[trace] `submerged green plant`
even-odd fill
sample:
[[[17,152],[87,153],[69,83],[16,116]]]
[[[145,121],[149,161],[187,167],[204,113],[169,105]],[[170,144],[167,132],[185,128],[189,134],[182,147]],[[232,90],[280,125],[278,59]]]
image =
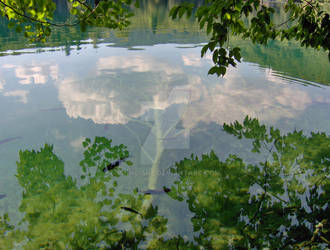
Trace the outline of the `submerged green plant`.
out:
[[[258,120],[247,117],[243,123],[235,122],[229,125],[224,124],[224,130],[238,138],[252,141],[252,152],[257,153],[263,160],[257,163],[247,163],[236,155],[231,155],[222,162],[213,151],[200,157],[192,156],[177,163],[170,170],[179,177],[170,188],[168,194],[173,199],[186,202],[191,213],[179,222],[191,221],[194,233],[193,239],[180,235],[166,234],[168,218],[158,215],[158,208],[147,202],[147,197],[136,189],[130,194],[119,193],[117,189],[120,176],[128,174],[121,164],[132,165],[127,159],[129,153],[124,145],[112,145],[112,141],[104,137],[97,137],[93,140],[87,139],[83,142],[84,150],[84,159],[79,163],[83,173],[79,182],[64,174],[64,164],[53,152],[53,147],[47,144],[38,151],[30,150],[20,151],[17,166],[17,179],[22,188],[22,199],[19,209],[25,215],[17,226],[11,225],[8,215],[2,215],[0,222],[0,249],[11,249],[15,247],[22,249],[118,249],[156,248],[171,249],[205,249],[280,248],[308,248],[317,249],[329,246],[329,196],[330,138],[324,133],[313,133],[309,136],[297,131],[284,135],[277,129],[259,124]]]
[[[18,225],[24,225],[28,228],[15,227],[9,224],[7,215],[3,215],[0,226],[2,233],[0,237],[0,249],[11,249],[15,246],[25,249],[61,249],[70,248],[77,249],[114,248],[118,247],[131,248],[136,248],[150,232],[155,232],[159,235],[166,231],[166,219],[157,215],[157,207],[150,206],[146,211],[136,212],[141,210],[144,199],[143,195],[137,193],[136,191],[132,194],[120,194],[116,192],[117,179],[120,175],[127,174],[121,167],[104,172],[103,168],[113,161],[128,156],[128,152],[125,145],[113,146],[110,140],[104,137],[96,137],[94,142],[87,138],[83,143],[84,150],[84,158],[80,163],[83,173],[81,178],[85,182],[80,186],[69,176],[64,176],[64,164],[53,152],[53,147],[47,144],[38,151],[30,150],[20,151],[20,159],[17,165],[17,178],[23,189],[20,211],[25,215]],[[131,165],[130,161],[125,161],[126,165]]]
[[[220,161],[214,152],[204,155],[200,158],[193,156],[178,163],[170,170],[180,177],[171,188],[170,196],[175,199],[187,202],[193,215],[191,219],[195,232],[199,234],[195,239],[199,245],[209,249],[221,249],[231,246],[235,248],[265,248],[320,247],[329,246],[330,231],[328,217],[329,212],[330,190],[329,174],[330,162],[330,138],[324,133],[313,133],[309,136],[304,135],[301,131],[295,131],[282,136],[279,130],[259,124],[258,120],[246,117],[243,123],[235,122],[229,125],[224,124],[224,130],[240,139],[247,139],[252,140],[252,152],[265,155],[265,160],[255,164],[248,164],[235,155],[231,155],[224,161]]]

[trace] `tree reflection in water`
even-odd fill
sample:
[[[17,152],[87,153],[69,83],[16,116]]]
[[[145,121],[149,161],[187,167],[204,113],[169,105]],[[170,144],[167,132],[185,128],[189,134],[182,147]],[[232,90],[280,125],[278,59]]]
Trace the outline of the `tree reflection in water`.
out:
[[[272,128],[268,129],[257,120],[246,117],[243,124],[236,122],[230,125],[224,124],[224,130],[240,139],[250,139],[253,143],[252,151],[259,154],[266,153],[266,158],[257,164],[246,164],[244,160],[234,155],[230,155],[225,161],[220,161],[213,152],[200,158],[193,156],[178,163],[172,168],[172,172],[178,174],[179,178],[171,189],[170,195],[175,199],[185,201],[189,204],[189,209],[193,214],[192,221],[195,232],[201,232],[195,240],[201,245],[207,248],[223,248],[229,244],[235,247],[249,248],[254,247],[258,249],[265,247],[275,248],[292,246],[305,247],[328,245],[330,237],[329,231],[329,222],[326,215],[329,214],[329,182],[330,138],[324,133],[313,133],[309,136],[305,136],[302,132],[295,131],[286,135],[281,135],[279,130]]]
[[[64,249],[151,248],[165,248],[190,249],[257,248],[320,248],[328,246],[330,237],[328,216],[329,212],[329,180],[330,138],[324,133],[312,133],[308,137],[299,130],[282,136],[279,130],[259,124],[258,120],[246,117],[243,123],[224,124],[224,130],[240,139],[252,140],[252,152],[260,154],[263,160],[256,164],[248,164],[236,155],[231,155],[222,162],[213,151],[200,157],[192,156],[177,163],[171,168],[171,172],[178,177],[167,193],[173,199],[186,202],[192,215],[191,219],[195,239],[185,239],[182,235],[170,236],[167,229],[168,219],[158,214],[158,209],[144,201],[151,196],[139,193],[137,189],[131,194],[116,193],[119,176],[129,174],[126,170],[132,163],[127,160],[122,160],[120,165],[106,172],[102,170],[110,164],[121,159],[129,159],[129,153],[124,145],[112,145],[109,139],[97,136],[93,141],[87,139],[83,142],[84,150],[84,159],[79,163],[83,173],[79,184],[69,176],[64,176],[64,164],[53,152],[53,147],[47,144],[38,151],[30,150],[20,151],[17,166],[17,179],[23,190],[20,211],[25,215],[17,226],[11,226],[8,215],[3,215],[0,224],[1,235],[0,242],[0,249],[11,249],[15,246],[26,249]]]

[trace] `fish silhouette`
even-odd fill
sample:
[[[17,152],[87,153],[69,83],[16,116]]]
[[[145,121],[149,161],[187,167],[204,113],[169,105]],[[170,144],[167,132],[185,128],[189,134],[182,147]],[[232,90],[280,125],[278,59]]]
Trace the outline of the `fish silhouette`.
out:
[[[142,216],[143,215],[139,212],[131,208],[122,206],[121,209],[131,212],[138,214]]]
[[[3,144],[17,139],[21,139],[23,137],[19,136],[17,137],[13,137],[7,138],[3,140],[0,140],[0,144]]]
[[[167,193],[171,191],[169,188],[165,187],[164,186],[162,190],[152,190],[150,189],[142,192],[146,195],[162,194]]]
[[[116,161],[111,163],[104,168],[103,167],[103,172],[106,172],[111,170],[114,169],[114,168],[119,166],[121,162],[125,161],[127,158],[122,158]]]
[[[0,194],[0,199],[2,199],[6,197],[6,194]]]

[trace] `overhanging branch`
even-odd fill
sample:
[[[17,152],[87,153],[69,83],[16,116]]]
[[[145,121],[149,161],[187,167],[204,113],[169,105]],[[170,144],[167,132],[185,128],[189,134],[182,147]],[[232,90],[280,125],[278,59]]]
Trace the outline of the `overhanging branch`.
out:
[[[75,26],[77,25],[81,22],[79,21],[73,24],[69,24],[63,23],[63,24],[48,22],[50,21],[45,21],[34,18],[23,13],[21,13],[16,9],[14,7],[7,4],[1,0],[0,0],[0,4],[1,4],[6,7],[10,9],[17,15],[21,17],[25,18],[34,22],[40,23],[46,25],[56,26],[58,27]]]

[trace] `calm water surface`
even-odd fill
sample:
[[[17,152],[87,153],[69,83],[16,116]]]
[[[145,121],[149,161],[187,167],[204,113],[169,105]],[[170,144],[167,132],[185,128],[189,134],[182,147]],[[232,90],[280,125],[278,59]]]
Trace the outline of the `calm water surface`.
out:
[[[251,157],[247,142],[239,142],[232,136],[223,131],[222,125],[237,120],[241,122],[247,115],[258,119],[262,123],[280,128],[283,133],[298,129],[308,134],[312,131],[330,132],[330,77],[329,65],[325,53],[300,48],[297,44],[273,42],[267,48],[253,45],[248,42],[242,42],[244,59],[236,68],[229,68],[224,79],[206,75],[212,64],[210,56],[200,58],[201,47],[206,38],[193,22],[179,23],[162,23],[162,14],[155,12],[151,23],[139,15],[130,30],[123,32],[115,32],[93,29],[84,34],[72,30],[66,39],[64,34],[54,32],[52,41],[40,47],[31,46],[19,36],[3,28],[1,40],[0,77],[0,194],[7,195],[0,200],[0,214],[9,213],[15,224],[24,215],[17,210],[22,198],[22,189],[15,176],[19,150],[38,149],[46,143],[54,145],[54,151],[65,163],[65,174],[78,178],[82,174],[78,163],[83,157],[83,139],[103,136],[112,139],[114,144],[126,144],[133,164],[127,177],[120,178],[118,190],[130,193],[136,186],[140,190],[161,190],[163,186],[170,186],[175,178],[167,169],[192,154],[199,155],[213,151],[223,160],[230,154],[241,156],[248,162],[256,162],[259,158]],[[152,202],[159,206],[161,215],[168,216],[172,231],[188,237],[192,231],[189,227],[189,219],[177,225],[182,214],[190,214],[187,205],[175,202],[165,195],[155,195]],[[239,44],[239,40],[233,39],[233,43]],[[158,23],[154,24],[158,14]]]

